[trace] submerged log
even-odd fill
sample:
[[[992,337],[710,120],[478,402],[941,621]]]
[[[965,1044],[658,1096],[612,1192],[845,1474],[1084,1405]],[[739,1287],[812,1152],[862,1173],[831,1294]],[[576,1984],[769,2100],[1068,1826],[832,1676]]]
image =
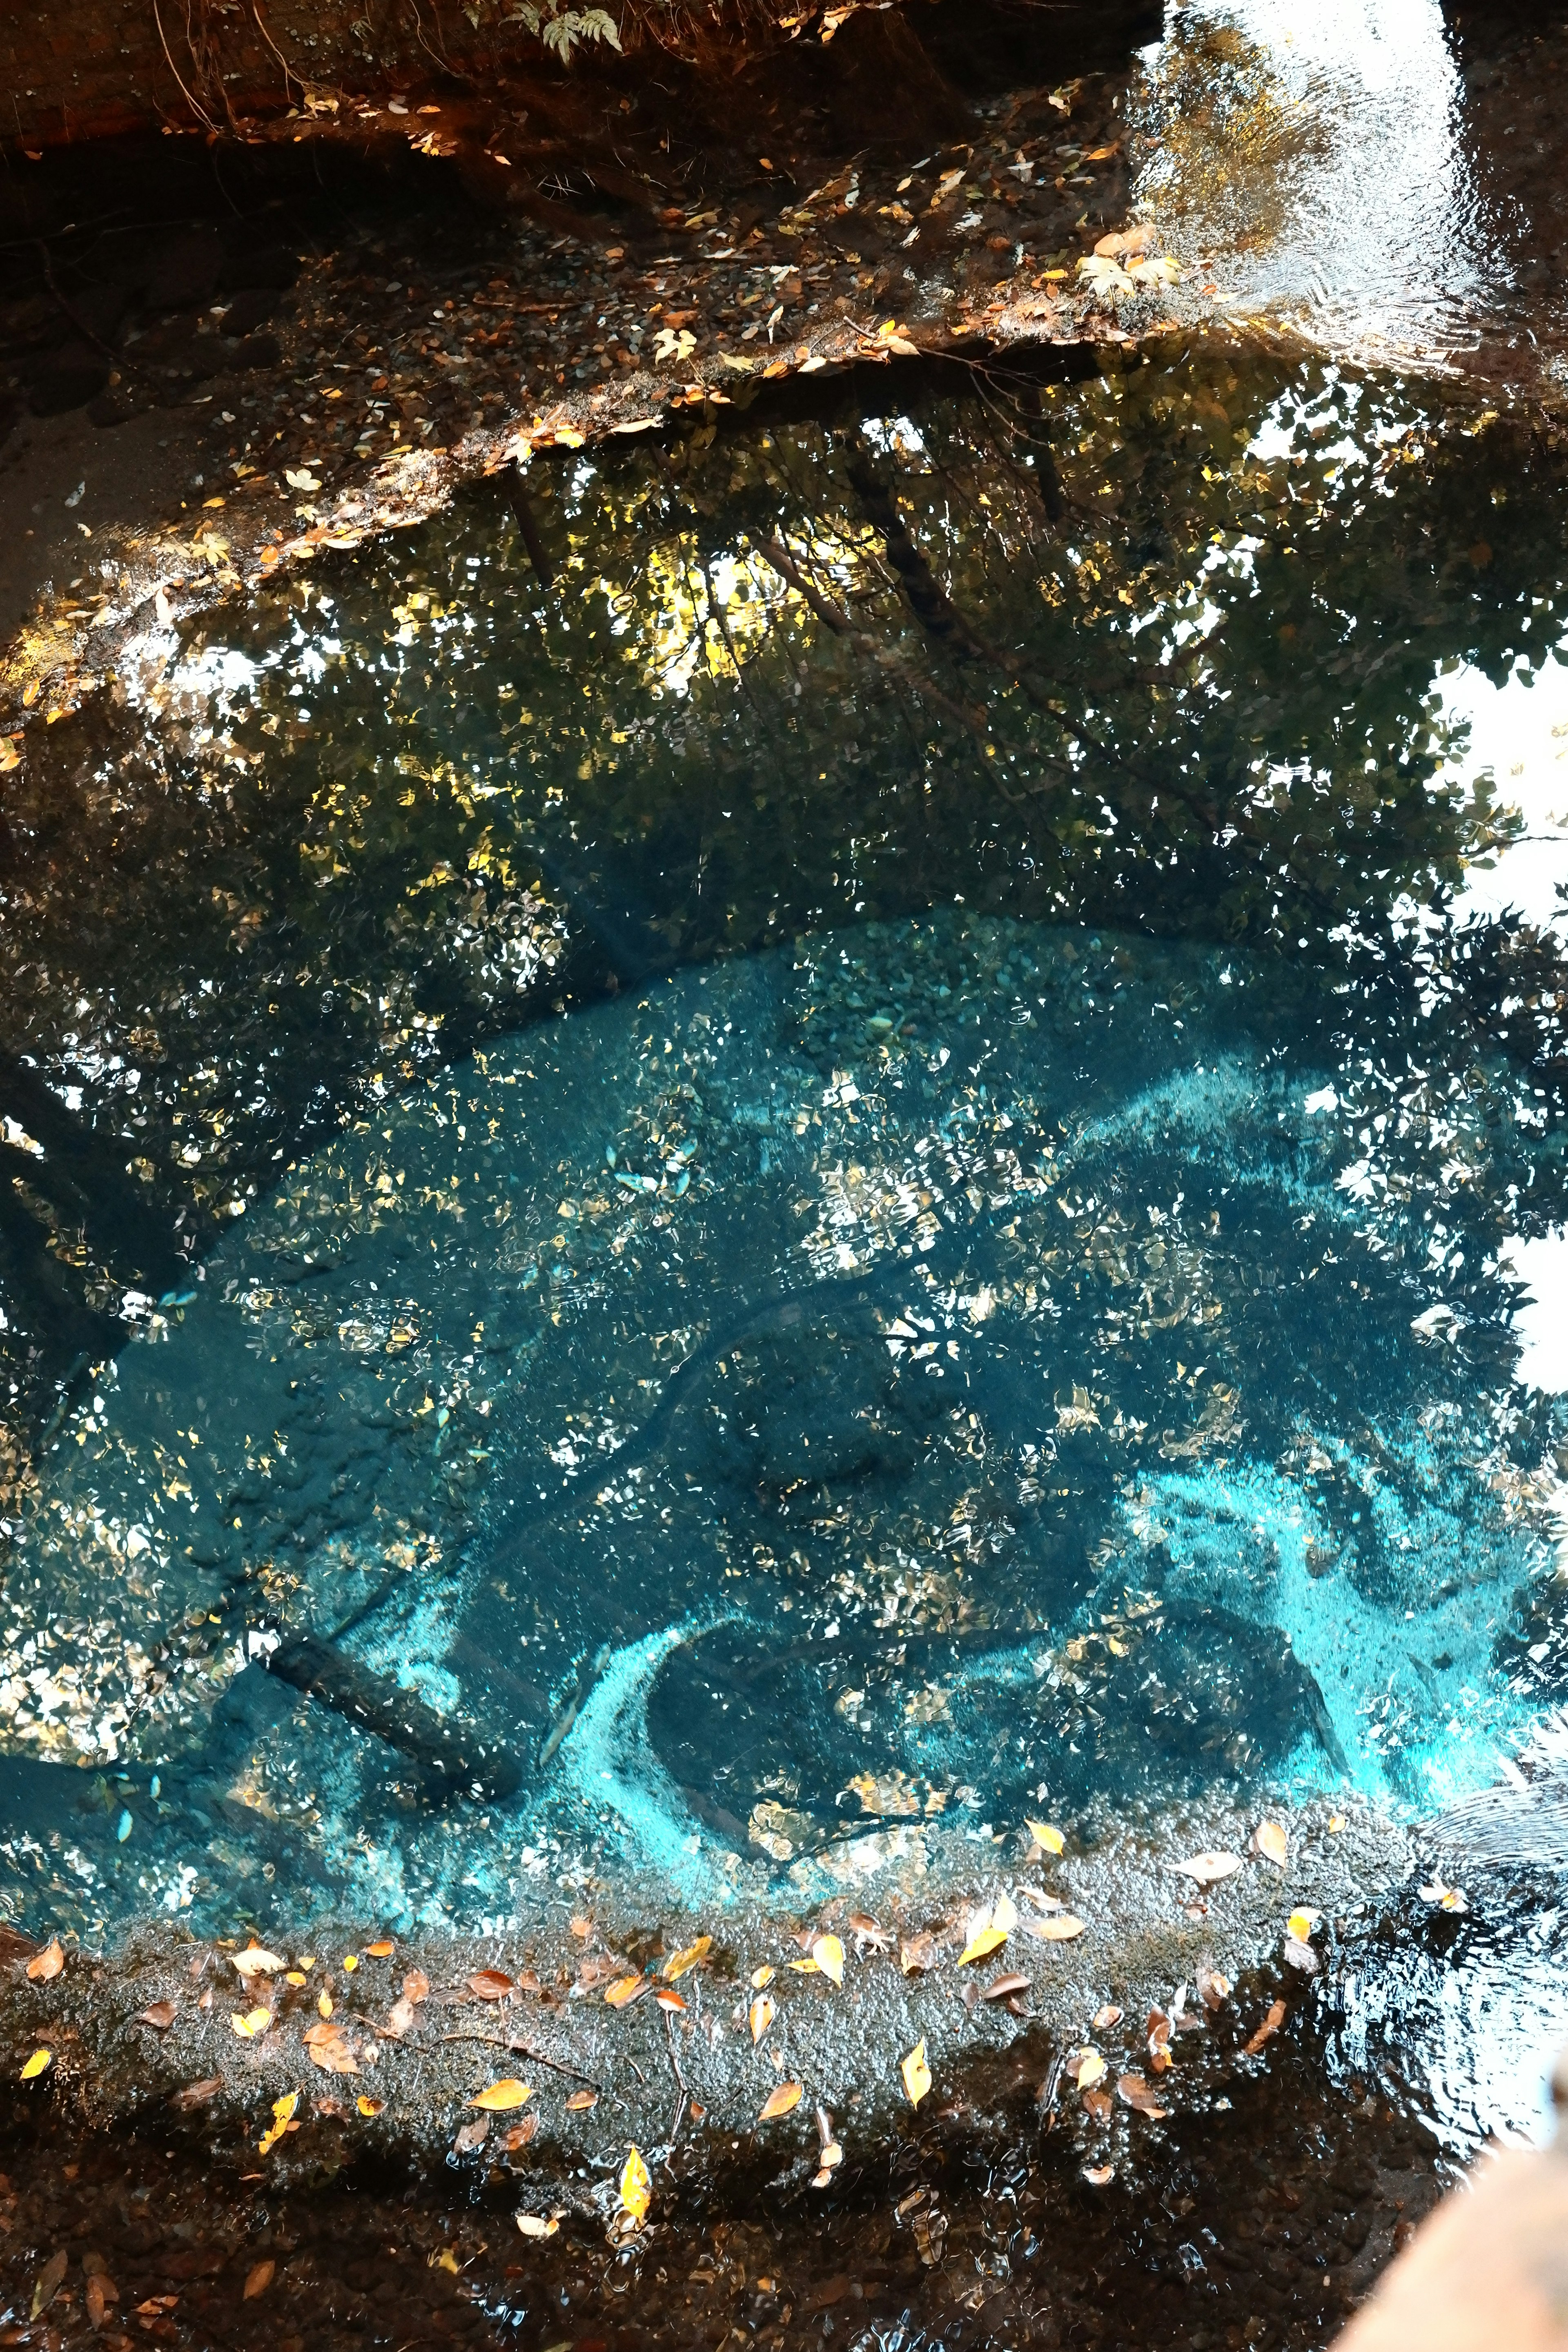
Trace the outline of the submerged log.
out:
[[[503,1751],[489,1748],[448,1722],[414,1695],[315,1636],[287,1637],[265,1659],[268,1671],[437,1774],[453,1794],[470,1793],[482,1799],[506,1797],[519,1790],[521,1776],[516,1762]]]

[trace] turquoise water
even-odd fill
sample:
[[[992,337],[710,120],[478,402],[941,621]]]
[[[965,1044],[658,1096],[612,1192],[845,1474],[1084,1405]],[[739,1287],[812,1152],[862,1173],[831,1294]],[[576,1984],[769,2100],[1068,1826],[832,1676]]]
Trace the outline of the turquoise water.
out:
[[[1349,1792],[1415,1824],[1491,1782],[1563,1696],[1559,1513],[1565,1408],[1522,1374],[1514,1262],[1563,1226],[1561,965],[1554,929],[1483,906],[1476,879],[1524,830],[1462,716],[1558,691],[1563,485],[1552,446],[1457,395],[1245,349],[1173,344],[1129,371],[781,425],[716,414],[673,438],[530,478],[557,581],[542,589],[488,491],[415,535],[338,554],[195,636],[153,633],[113,703],[56,729],[23,780],[2,950],[15,1048],[51,1087],[62,1125],[8,1139],[26,1159],[3,1240],[11,1391],[0,1683],[8,1763],[0,1888],[14,1916],[97,1932],[142,1913],[498,1923],[560,1890],[653,1878],[689,1905],[778,1901],[959,1870],[1027,1815],[1157,1822],[1187,1798]],[[879,467],[938,601],[912,604],[857,482]],[[50,876],[61,810],[95,878],[90,921]],[[174,1268],[154,1276],[125,1202],[132,1185]]]

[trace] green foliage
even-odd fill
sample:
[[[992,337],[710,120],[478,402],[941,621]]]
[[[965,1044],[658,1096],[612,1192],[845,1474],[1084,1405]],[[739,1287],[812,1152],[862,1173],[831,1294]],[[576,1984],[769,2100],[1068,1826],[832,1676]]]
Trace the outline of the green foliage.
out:
[[[581,42],[606,44],[618,51],[622,46],[615,20],[605,8],[581,9],[562,6],[561,0],[523,0],[521,5],[509,13],[508,23],[521,23],[565,65],[570,62],[574,46]]]

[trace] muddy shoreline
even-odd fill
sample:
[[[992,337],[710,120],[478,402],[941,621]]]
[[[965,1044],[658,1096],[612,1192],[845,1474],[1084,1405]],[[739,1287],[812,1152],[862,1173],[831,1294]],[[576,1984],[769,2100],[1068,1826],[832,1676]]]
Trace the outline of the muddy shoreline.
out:
[[[1142,1836],[1031,1858],[946,1900],[881,1893],[875,1920],[843,1898],[808,1915],[725,1914],[687,1945],[696,1921],[661,1920],[656,1891],[561,1901],[530,1935],[314,1937],[306,1955],[272,1932],[268,1964],[237,1969],[248,1936],[200,1944],[174,1924],[132,1931],[110,1958],[10,1948],[0,2024],[7,2090],[0,2150],[12,2197],[3,2257],[15,2342],[72,2341],[91,2331],[93,2271],[113,2285],[105,2340],[137,2317],[167,2343],[411,2341],[646,2342],[805,2342],[889,2325],[971,2343],[1184,2344],[1324,2344],[1442,2183],[1436,2144],[1383,2097],[1324,2063],[1337,1973],[1362,1958],[1376,1916],[1408,1900],[1409,1848],[1366,1815],[1331,1831],[1327,1810],[1289,1817],[1287,1868],[1250,1855],[1228,1877],[1200,1886]],[[1282,1958],[1281,1916],[1313,1896],[1324,1913],[1310,1972]],[[963,1937],[1014,1889],[1021,1916],[994,1953],[961,1964]],[[638,2227],[626,2215],[621,2174],[633,2147],[651,2168],[651,2206]],[[1042,1943],[1034,1893],[1086,1917],[1083,1936]],[[917,2040],[929,2055],[933,2086],[911,2105],[899,2063]],[[1246,1821],[1214,1812],[1179,1831],[1240,1838]],[[1011,2005],[986,1989],[1025,1979]]]

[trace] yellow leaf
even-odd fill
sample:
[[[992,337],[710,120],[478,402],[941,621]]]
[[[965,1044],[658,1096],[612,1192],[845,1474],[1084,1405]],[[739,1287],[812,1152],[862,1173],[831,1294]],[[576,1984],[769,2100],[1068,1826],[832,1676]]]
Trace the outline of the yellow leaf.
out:
[[[272,2103],[273,2124],[264,2134],[258,2144],[258,2153],[267,2154],[285,2134],[298,2106],[300,2094],[292,2091]]]
[[[22,2067],[20,2079],[25,2082],[35,2079],[43,2074],[51,2063],[53,2054],[50,2049],[41,2047],[34,2052]]]
[[[231,2025],[236,2034],[243,2038],[251,2038],[266,2032],[272,2021],[270,2010],[258,2006],[242,2014],[231,2013]]]
[[[761,1990],[773,1980],[776,1973],[774,1968],[770,1965],[763,1965],[752,1972],[750,1981],[753,1990]]]
[[[1065,1849],[1065,1835],[1059,1829],[1034,1819],[1026,1819],[1025,1825],[1036,1845],[1047,1852],[1059,1855]]]
[[[912,2105],[917,2106],[931,2086],[931,2075],[927,2057],[925,2042],[923,2037],[902,2060],[900,2069],[905,2089]]]
[[[791,1972],[806,1973],[820,1973],[816,1958],[805,1958],[786,1963]]]
[[[803,2085],[798,2083],[782,2083],[771,2093],[761,2112],[759,2121],[772,2120],[789,2113],[800,2103],[804,2094]]]
[[[618,2009],[626,2006],[636,1998],[647,1991],[650,1980],[645,1976],[639,1974],[619,1979],[606,1988],[604,1998],[606,2004]]]
[[[330,1994],[324,1990],[318,1998],[318,2013],[324,2019],[330,2018],[333,2012],[333,2005]]]
[[[764,1995],[759,1995],[750,2006],[749,2021],[754,2044],[759,2043],[771,2024],[775,2014],[774,2004]]]
[[[1338,1833],[1342,1832],[1347,1825],[1347,1817],[1342,1813],[1336,1813],[1330,1816],[1328,1826],[1331,1832]]]
[[[845,1958],[842,1941],[834,1934],[823,1934],[816,1938],[811,1948],[811,1955],[819,1969],[836,1986],[842,1987]]]
[[[958,1964],[962,1967],[984,1958],[1000,1948],[1006,1942],[1006,1931],[993,1925],[987,1925],[976,1933],[960,1955]]]
[[[663,1972],[668,1981],[673,1981],[704,1958],[711,1948],[712,1937],[702,1934],[690,1945],[674,1955],[665,1965]]]
[[[1289,1847],[1288,1834],[1284,1827],[1277,1822],[1264,1821],[1255,1828],[1252,1843],[1257,1853],[1283,1868],[1287,1861]]]
[[[651,2200],[651,2181],[647,2167],[638,2148],[634,2144],[630,2148],[620,2178],[619,2191],[622,2209],[630,2215],[635,2223],[640,2224],[647,2217]]]
[[[1082,2092],[1091,2087],[1105,2076],[1108,2071],[1107,2063],[1099,2052],[1089,2051],[1082,2053],[1078,2062],[1075,2079],[1079,2089]]]
[[[502,2078],[489,2085],[468,2102],[470,2105],[490,2112],[507,2111],[520,2107],[533,2095],[531,2087],[514,2078]]]
[[[1289,1935],[1300,1942],[1309,1942],[1322,1915],[1317,1910],[1304,1907],[1291,1912],[1287,1924]]]
[[[382,2112],[384,2106],[384,2101],[361,2094],[356,2102],[357,2110],[363,2116],[369,2117]]]
[[[342,1963],[344,1971],[352,1973],[357,1967],[359,1962],[357,1954],[350,1954],[343,1957]]]
[[[1007,1894],[1003,1893],[995,1899],[990,1916],[990,1925],[1005,1936],[1017,1927],[1019,1916],[1016,1905]]]

